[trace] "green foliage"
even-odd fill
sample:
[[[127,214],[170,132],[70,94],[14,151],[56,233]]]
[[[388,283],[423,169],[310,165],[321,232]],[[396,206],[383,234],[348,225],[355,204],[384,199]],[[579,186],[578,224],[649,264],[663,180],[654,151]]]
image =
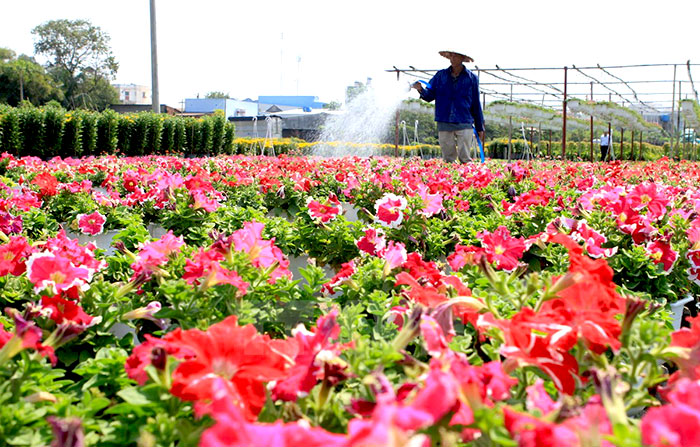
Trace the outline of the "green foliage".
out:
[[[44,113],[44,142],[45,152],[47,155],[60,153],[62,135],[63,131],[65,110],[59,107],[50,106],[45,108]]]
[[[113,154],[117,152],[118,146],[119,115],[114,111],[108,109],[99,115],[97,122],[97,151],[101,153]]]
[[[41,156],[45,156],[44,149],[44,122],[42,112],[38,109],[31,107],[21,108],[19,127],[20,132],[23,134],[21,154],[26,155],[36,154]]]
[[[61,151],[60,155],[64,157],[73,156],[78,156],[82,150],[82,115],[76,112],[68,112],[65,116],[63,134],[61,144]]]
[[[88,156],[96,154],[98,131],[98,121],[99,115],[92,112],[82,112],[81,114],[82,132],[81,130],[82,139],[81,137],[82,149],[80,155]]]
[[[100,113],[84,110],[67,111],[56,105],[44,108],[35,108],[30,105],[18,108],[0,106],[0,149],[14,155],[31,155],[49,158],[59,155],[64,157],[122,153],[128,155],[168,154],[188,152],[199,155],[231,154],[235,152],[235,125],[227,121],[221,113],[196,119],[170,116],[148,112],[136,114],[122,115],[110,109]]]

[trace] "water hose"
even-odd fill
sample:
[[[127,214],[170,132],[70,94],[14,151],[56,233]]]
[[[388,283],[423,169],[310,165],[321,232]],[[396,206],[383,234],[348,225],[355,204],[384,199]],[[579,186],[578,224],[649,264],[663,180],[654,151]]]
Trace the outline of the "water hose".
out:
[[[480,139],[477,131],[475,127],[473,127],[474,134],[480,150],[480,159],[483,164],[485,162],[485,158],[483,144]]]

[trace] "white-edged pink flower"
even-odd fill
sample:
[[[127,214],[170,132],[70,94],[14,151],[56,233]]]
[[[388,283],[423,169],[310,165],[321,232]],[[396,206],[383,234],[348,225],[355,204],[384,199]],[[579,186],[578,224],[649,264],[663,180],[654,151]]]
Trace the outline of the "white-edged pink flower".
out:
[[[423,208],[417,211],[421,214],[427,217],[429,217],[439,213],[444,210],[443,203],[443,198],[441,193],[430,194],[429,189],[425,184],[421,184],[418,188],[418,194],[421,198],[423,203]]]
[[[407,207],[407,200],[403,197],[391,193],[387,193],[375,203],[375,207],[376,213],[375,220],[382,225],[391,228],[398,228],[402,223],[404,216],[403,210]]]
[[[88,268],[74,266],[68,258],[48,252],[35,253],[30,256],[26,263],[26,269],[27,277],[34,285],[35,294],[47,289],[52,293],[57,294],[66,291],[76,286],[83,289],[87,288],[87,283],[91,280],[91,272]]]
[[[94,235],[101,234],[104,230],[104,225],[106,221],[106,217],[97,211],[92,212],[94,213],[86,214],[80,214],[77,216],[78,226],[80,230],[83,234]]]
[[[314,220],[318,222],[325,223],[330,222],[340,215],[341,211],[340,203],[335,195],[336,194],[331,194],[326,201],[322,203],[310,197],[307,198],[308,215]]]
[[[377,256],[386,246],[386,241],[385,236],[382,230],[373,228],[369,228],[365,229],[365,235],[356,241],[356,244],[359,250],[373,256]]]

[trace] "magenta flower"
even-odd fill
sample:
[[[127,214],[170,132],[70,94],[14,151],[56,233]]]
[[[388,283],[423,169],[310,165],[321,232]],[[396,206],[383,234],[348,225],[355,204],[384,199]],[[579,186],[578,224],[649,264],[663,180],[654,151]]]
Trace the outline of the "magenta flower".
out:
[[[429,217],[439,213],[444,210],[443,203],[443,198],[441,193],[430,194],[429,189],[425,184],[420,184],[418,188],[418,195],[422,198],[423,207],[418,212],[424,216]]]
[[[80,214],[77,216],[78,226],[81,232],[85,234],[92,235],[96,235],[102,233],[104,229],[104,225],[106,221],[106,217],[97,211],[92,212],[94,213],[88,214]]]
[[[678,253],[672,249],[670,243],[660,240],[659,240],[646,244],[645,250],[655,264],[662,264],[665,273],[670,273],[678,257]]]

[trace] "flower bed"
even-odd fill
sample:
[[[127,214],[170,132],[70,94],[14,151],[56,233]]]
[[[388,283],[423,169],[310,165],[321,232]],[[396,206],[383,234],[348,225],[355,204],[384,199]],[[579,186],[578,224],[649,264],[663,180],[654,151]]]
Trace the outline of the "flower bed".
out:
[[[668,161],[600,164],[555,162],[448,164],[438,160],[368,158],[228,157],[182,159],[174,157],[57,159],[15,158],[4,154],[0,160],[0,304],[0,441],[14,445],[120,445],[241,446],[494,445],[698,445],[693,421],[700,410],[697,355],[700,323],[674,328],[671,305],[684,302],[692,311],[700,282],[700,172],[696,164]]]

